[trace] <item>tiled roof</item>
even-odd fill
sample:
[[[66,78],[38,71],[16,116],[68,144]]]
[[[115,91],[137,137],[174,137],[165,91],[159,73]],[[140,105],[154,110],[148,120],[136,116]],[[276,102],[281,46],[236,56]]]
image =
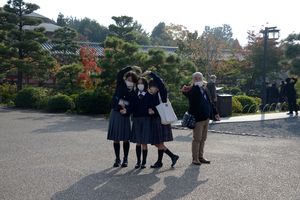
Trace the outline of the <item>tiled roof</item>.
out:
[[[51,23],[42,23],[36,26],[32,26],[26,25],[23,27],[25,30],[32,30],[37,28],[41,28],[41,27],[45,29],[45,32],[53,32],[58,29],[63,28],[61,27]]]
[[[77,42],[77,44],[81,47],[90,47],[95,49],[96,51],[96,55],[99,56],[104,56],[104,48],[100,45],[102,44],[91,42]],[[168,53],[175,53],[175,52],[177,49],[177,47],[159,46],[140,46],[141,51],[147,52],[148,51],[151,49],[155,48],[159,48],[167,52]],[[51,49],[53,48],[54,44],[50,42],[45,42],[47,43],[43,43],[42,46],[44,49],[49,51],[54,54],[60,54],[63,52],[52,52]],[[76,53],[77,54],[79,54],[79,50],[81,49],[78,49]],[[71,52],[66,52],[69,53]]]

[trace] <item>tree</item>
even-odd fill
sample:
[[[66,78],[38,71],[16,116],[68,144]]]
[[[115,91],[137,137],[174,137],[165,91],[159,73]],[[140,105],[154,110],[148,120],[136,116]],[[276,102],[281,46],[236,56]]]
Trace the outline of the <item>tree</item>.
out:
[[[58,60],[61,64],[62,65],[70,64],[79,60],[77,53],[77,51],[79,48],[78,44],[75,41],[77,37],[77,34],[75,30],[68,27],[62,27],[64,28],[57,29],[54,33],[52,41],[53,45],[52,49],[51,50],[53,54],[55,54]]]
[[[300,34],[290,34],[284,41],[283,47],[285,50],[284,54],[285,54],[284,64],[287,65],[284,67],[289,67],[289,68],[291,71],[291,73],[297,74],[299,77],[300,73]]]
[[[262,82],[262,73],[264,58],[264,43],[263,38],[260,37],[252,31],[248,31],[248,44],[246,49],[249,53],[246,59],[251,65],[245,72],[248,76],[248,88],[251,89],[258,88],[255,86],[261,86]],[[267,48],[267,64],[266,68],[267,80],[272,81],[278,79],[278,75],[281,69],[279,62],[283,54],[282,50],[278,46],[276,40],[269,39]],[[257,87],[260,88],[262,87]]]
[[[83,64],[83,73],[80,74],[79,77],[83,82],[85,89],[90,89],[96,86],[97,79],[99,79],[102,70],[97,64],[97,59],[96,50],[93,48],[86,47],[82,47],[80,50],[81,63]]]
[[[223,26],[210,28],[210,26],[206,26],[205,29],[200,38],[203,49],[204,54],[203,58],[203,62],[205,66],[206,71],[205,69],[207,75],[214,73],[215,69],[219,67],[219,63],[218,61],[222,59],[222,53],[223,50],[232,48],[232,43],[233,45],[234,41],[232,38],[232,30],[230,26],[231,25],[224,24]]]
[[[151,34],[151,41],[153,45],[166,46],[176,46],[176,41],[173,40],[172,36],[168,33],[166,25],[164,22],[160,22],[157,26],[155,26]]]
[[[42,28],[31,30],[25,29],[25,26],[35,26],[41,23],[41,21],[27,16],[25,16],[40,8],[37,4],[26,3],[22,0],[9,0],[3,8],[4,11],[0,13],[1,23],[1,32],[5,34],[1,38],[1,55],[5,55],[0,60],[6,67],[10,66],[11,69],[16,67],[17,73],[17,86],[18,90],[22,89],[23,81],[23,75],[25,74],[29,76],[34,75],[30,73],[33,72],[41,66],[44,66],[47,70],[54,67],[53,59],[51,59],[49,54],[43,50],[41,44],[47,40],[43,32],[44,31]],[[9,60],[5,59],[9,55]]]
[[[113,91],[113,87],[112,87],[115,83],[116,73],[117,75],[118,71],[126,66],[131,65],[136,65],[138,62],[138,58],[140,58],[137,45],[133,43],[126,42],[118,37],[113,37],[111,36],[106,39],[104,44],[105,48],[104,53],[105,54],[103,58],[99,60],[99,65],[103,68],[103,72],[101,74],[102,85],[106,87],[109,91],[111,94]]]
[[[66,93],[71,94],[80,89],[79,84],[79,75],[83,70],[82,66],[81,65],[76,63],[71,63],[73,64],[62,66],[57,73],[56,76],[58,83],[58,88],[65,91]]]
[[[150,42],[148,35],[137,21],[134,21],[132,17],[126,16],[122,16],[118,17],[114,16],[112,18],[115,22],[115,24],[113,24],[109,25],[109,30],[112,35],[120,38],[127,42],[135,42],[139,44],[149,44]]]
[[[59,26],[63,27],[67,25],[67,20],[62,13],[59,13],[57,18],[57,22],[56,20],[58,26]]]

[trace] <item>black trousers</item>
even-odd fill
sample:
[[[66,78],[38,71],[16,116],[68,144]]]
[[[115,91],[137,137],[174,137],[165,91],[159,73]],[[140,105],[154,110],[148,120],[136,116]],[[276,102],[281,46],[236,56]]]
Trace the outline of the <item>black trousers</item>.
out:
[[[298,108],[296,98],[288,98],[288,100],[289,112],[292,113],[293,111],[298,112]]]

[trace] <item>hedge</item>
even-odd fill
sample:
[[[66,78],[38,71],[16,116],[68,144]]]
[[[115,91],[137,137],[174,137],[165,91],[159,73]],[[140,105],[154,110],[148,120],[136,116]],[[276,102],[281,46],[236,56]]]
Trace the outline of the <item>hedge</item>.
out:
[[[49,98],[48,103],[48,105],[47,110],[51,112],[65,112],[69,110],[74,109],[75,106],[73,100],[69,96],[61,94],[60,94],[53,96]]]
[[[94,91],[86,91],[78,95],[75,102],[77,111],[78,113],[87,114],[105,114],[109,113],[111,108],[110,104],[111,102],[111,98],[109,94],[103,90],[102,89],[98,89]]]
[[[232,112],[235,113],[242,113],[243,109],[242,105],[239,101],[234,95],[232,98]]]
[[[25,108],[40,108],[40,105],[41,107],[43,101],[47,98],[47,90],[43,88],[41,88],[27,87],[18,92],[16,96],[15,103],[16,107]]]
[[[234,97],[241,103],[243,109],[242,110],[243,113],[253,113],[257,112],[258,107],[257,100],[255,100],[255,98],[243,95],[239,95]]]
[[[17,88],[15,84],[11,84],[5,83],[1,85],[0,86],[0,103],[9,103],[15,100],[16,95],[17,91]]]

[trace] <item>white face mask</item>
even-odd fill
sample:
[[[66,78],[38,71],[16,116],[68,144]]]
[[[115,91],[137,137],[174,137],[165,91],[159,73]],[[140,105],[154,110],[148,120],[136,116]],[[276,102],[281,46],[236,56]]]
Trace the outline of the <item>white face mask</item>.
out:
[[[134,83],[129,81],[125,80],[126,85],[128,89],[132,90],[134,85]]]
[[[138,84],[137,87],[139,91],[144,91],[144,85],[142,84]]]
[[[195,82],[194,85],[197,86],[202,87],[203,85],[203,81],[197,81],[199,82]]]

